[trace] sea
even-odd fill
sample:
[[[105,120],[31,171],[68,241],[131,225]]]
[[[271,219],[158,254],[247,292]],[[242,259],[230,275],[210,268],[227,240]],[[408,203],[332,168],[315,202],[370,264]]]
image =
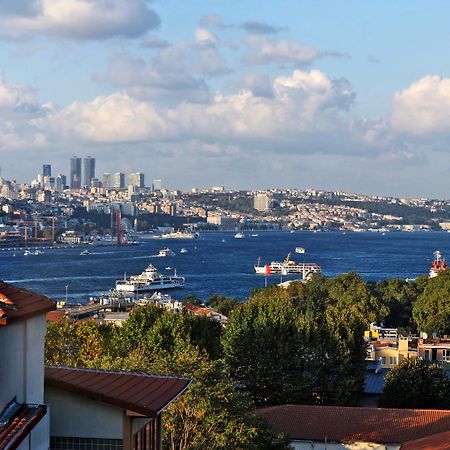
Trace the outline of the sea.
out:
[[[139,274],[151,263],[160,271],[169,274],[176,273],[186,279],[184,288],[169,291],[174,298],[181,300],[187,295],[192,294],[205,301],[214,293],[245,301],[254,289],[264,287],[266,281],[264,275],[255,275],[254,265],[260,260],[261,264],[267,264],[273,261],[282,261],[290,252],[292,258],[299,262],[308,262],[320,264],[323,275],[331,277],[352,271],[369,280],[380,280],[393,277],[407,279],[428,273],[435,249],[440,250],[444,257],[450,255],[450,233],[440,232],[390,232],[386,233],[370,232],[353,232],[259,231],[246,233],[243,239],[234,239],[234,233],[222,232],[204,232],[196,239],[156,239],[142,238],[139,245],[122,247],[89,247],[90,255],[79,255],[85,247],[44,249],[42,254],[25,256],[23,251],[0,251],[0,280],[44,294],[55,300],[63,300],[67,296],[69,303],[87,303],[89,299],[106,293],[115,286],[115,281],[126,276]],[[267,278],[268,285],[296,277],[282,277],[273,275]],[[174,252],[174,256],[158,257],[158,251],[167,246]],[[305,254],[295,254],[295,247],[304,247]],[[179,253],[182,248],[186,249],[187,253]]]

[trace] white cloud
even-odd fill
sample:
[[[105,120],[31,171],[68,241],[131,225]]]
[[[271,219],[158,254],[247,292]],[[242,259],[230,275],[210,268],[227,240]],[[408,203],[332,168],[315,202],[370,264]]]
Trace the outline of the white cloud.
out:
[[[443,134],[450,133],[450,78],[445,78],[437,76],[426,76],[415,82],[405,89],[396,93],[392,99],[391,112],[391,121],[392,127],[396,130],[414,135],[424,135],[434,133]]]
[[[197,28],[195,31],[195,38],[197,43],[201,45],[210,46],[216,46],[218,43],[218,39],[216,35],[212,32],[204,28]]]
[[[275,64],[294,63],[302,65],[308,64],[320,57],[320,53],[314,48],[306,46],[299,42],[294,40],[272,40],[264,36],[256,35],[250,35],[246,37],[245,42],[248,48],[245,60],[253,64]]]
[[[40,33],[48,35],[72,39],[104,39],[118,36],[133,37],[139,36],[159,26],[160,20],[157,14],[148,8],[145,0],[38,0],[27,2],[33,5],[32,13],[23,7],[6,12],[0,18],[1,34],[12,37],[19,37],[33,33]]]

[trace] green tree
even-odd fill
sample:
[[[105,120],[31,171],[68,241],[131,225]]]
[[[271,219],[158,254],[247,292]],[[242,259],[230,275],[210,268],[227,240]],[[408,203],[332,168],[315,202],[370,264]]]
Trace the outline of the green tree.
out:
[[[413,318],[419,331],[424,331],[430,334],[435,333],[439,336],[450,334],[450,270],[446,270],[438,274],[438,276],[428,280],[426,286],[413,305]]]
[[[224,316],[229,317],[231,313],[235,308],[242,303],[232,298],[223,296],[224,295],[213,294],[210,298],[208,304],[209,306],[221,314],[226,315]]]
[[[340,311],[332,309],[326,313],[309,308],[309,298],[297,290],[292,298],[292,291],[271,287],[265,290],[257,291],[253,297],[234,312],[224,331],[222,343],[227,361],[236,380],[248,390],[258,406],[288,403],[350,404],[355,402],[362,388],[365,352],[363,337],[364,323],[351,317],[351,309]],[[318,292],[311,291],[312,298]]]
[[[416,358],[411,358],[405,360],[389,372],[386,377],[384,390],[379,402],[381,407],[402,408],[433,409],[449,409],[450,405],[450,382],[440,366],[435,364],[428,364]]]

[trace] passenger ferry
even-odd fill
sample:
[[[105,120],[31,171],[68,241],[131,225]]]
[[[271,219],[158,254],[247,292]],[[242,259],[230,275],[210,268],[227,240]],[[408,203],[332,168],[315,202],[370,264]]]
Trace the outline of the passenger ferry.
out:
[[[273,261],[269,264],[260,266],[260,258],[257,263],[254,267],[256,274],[269,276],[272,275],[284,275],[301,274],[304,281],[314,275],[321,274],[321,269],[319,265],[315,263],[298,263],[291,259],[291,254],[289,253],[283,262],[279,262]]]
[[[136,293],[152,291],[156,291],[164,289],[184,288],[185,278],[177,275],[175,270],[174,275],[166,275],[159,273],[157,269],[151,264],[139,275],[131,276],[127,279],[126,277],[122,280],[117,280],[115,287],[116,291],[123,291],[132,293]]]
[[[302,247],[296,247],[295,250],[295,252],[299,254],[303,254],[305,253],[305,249]]]
[[[158,256],[164,257],[169,256],[174,256],[175,254],[170,248],[166,247],[166,248],[161,249],[158,254]]]

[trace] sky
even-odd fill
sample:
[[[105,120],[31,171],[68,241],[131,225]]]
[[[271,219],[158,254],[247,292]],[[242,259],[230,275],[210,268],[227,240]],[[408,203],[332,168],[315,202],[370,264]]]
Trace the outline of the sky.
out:
[[[450,173],[450,26],[450,1],[382,0],[371,2],[356,0],[247,0],[243,1],[195,0],[1,0],[0,5],[0,164],[2,177],[23,182],[36,178],[44,163],[52,163],[53,173],[68,173],[71,155],[96,157],[98,178],[104,172],[143,172],[149,185],[154,178],[162,179],[165,187],[181,189],[216,186],[245,189],[292,188],[314,188],[406,197],[448,198]]]

